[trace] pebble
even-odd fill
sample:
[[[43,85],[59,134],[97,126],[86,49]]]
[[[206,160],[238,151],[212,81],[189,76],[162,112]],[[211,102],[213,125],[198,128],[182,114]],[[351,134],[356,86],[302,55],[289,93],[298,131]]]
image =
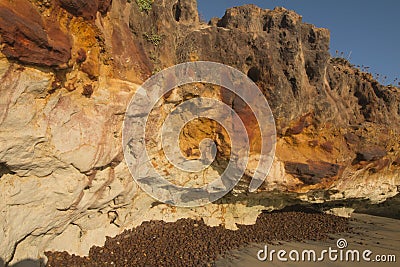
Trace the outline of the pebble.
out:
[[[45,252],[48,258],[47,267],[70,266],[70,267],[121,266],[127,267],[134,266],[212,266],[216,259],[224,255],[231,250],[241,248],[250,243],[268,243],[280,241],[307,240],[319,240],[329,238],[329,234],[350,231],[348,219],[327,214],[290,211],[288,212],[274,212],[261,214],[254,225],[238,225],[238,230],[227,230],[223,226],[213,227],[207,226],[204,222],[190,219],[181,219],[176,222],[168,223],[161,221],[145,222],[136,228],[128,230],[113,238],[107,238],[104,247],[93,246],[90,250],[88,257],[82,257],[63,252]]]

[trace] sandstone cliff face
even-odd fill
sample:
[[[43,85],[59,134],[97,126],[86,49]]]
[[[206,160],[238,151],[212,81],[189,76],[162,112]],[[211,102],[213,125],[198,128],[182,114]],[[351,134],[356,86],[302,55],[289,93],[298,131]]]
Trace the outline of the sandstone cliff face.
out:
[[[158,219],[173,221],[184,217],[203,218],[208,225],[222,224],[233,229],[237,223],[252,224],[261,210],[271,210],[302,201],[314,203],[338,203],[344,199],[351,208],[354,201],[367,200],[377,204],[397,194],[400,183],[400,94],[398,88],[383,87],[369,75],[354,68],[345,60],[329,58],[329,31],[302,22],[298,14],[284,9],[264,10],[251,5],[229,9],[223,18],[212,20],[209,25],[199,22],[195,0],[156,0],[148,12],[140,11],[135,1],[116,0],[110,1],[47,1],[5,1],[0,2],[0,37],[1,47],[0,68],[0,210],[2,215],[0,239],[0,257],[9,262],[42,256],[45,250],[65,250],[85,255],[93,244],[102,245],[106,235],[115,235],[146,220]],[[140,190],[131,177],[123,157],[121,143],[121,127],[127,105],[138,86],[154,72],[177,63],[197,60],[216,61],[235,67],[248,75],[265,94],[274,113],[278,135],[275,159],[269,177],[256,194],[245,194],[251,174],[250,165],[244,178],[231,194],[216,203],[193,209],[175,208],[155,201]],[[204,176],[211,181],[228,160],[229,139],[213,121],[198,121],[184,129],[180,146],[188,157],[197,155],[199,142],[205,137],[215,138],[219,153],[218,163],[205,171]],[[239,115],[249,118],[249,109],[234,96],[219,88],[200,86],[200,90],[187,87],[178,89],[159,103],[167,110],[190,97],[196,97],[200,92],[234,106]],[[248,118],[246,125],[251,141],[251,156],[256,159],[259,152],[259,134],[254,120]],[[179,180],[185,180],[179,170],[167,169]],[[157,109],[155,114],[161,119],[167,115]],[[162,166],[164,158],[157,161]]]

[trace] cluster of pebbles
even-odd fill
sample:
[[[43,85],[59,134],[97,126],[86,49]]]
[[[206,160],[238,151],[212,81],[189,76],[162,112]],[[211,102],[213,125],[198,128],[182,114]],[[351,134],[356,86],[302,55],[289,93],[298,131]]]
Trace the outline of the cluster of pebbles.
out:
[[[328,234],[349,231],[348,219],[320,213],[288,211],[284,212],[262,213],[254,225],[238,225],[239,229],[235,231],[226,229],[222,226],[214,227],[207,226],[204,222],[190,219],[181,219],[172,223],[157,221],[146,222],[134,229],[128,230],[113,238],[107,238],[104,247],[93,246],[90,250],[89,256],[83,257],[72,255],[66,252],[45,252],[48,258],[47,267],[71,266],[212,266],[218,257],[224,256],[230,250],[240,248],[250,243],[266,243],[274,241],[284,241],[319,240],[327,238]]]

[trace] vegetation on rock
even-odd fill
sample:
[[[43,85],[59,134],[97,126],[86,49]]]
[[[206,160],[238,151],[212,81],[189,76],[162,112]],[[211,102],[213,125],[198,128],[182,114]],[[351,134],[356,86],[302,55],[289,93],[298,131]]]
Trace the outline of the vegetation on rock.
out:
[[[136,2],[138,6],[140,11],[143,12],[145,11],[146,12],[150,11],[152,8],[152,6],[153,0],[136,0]]]

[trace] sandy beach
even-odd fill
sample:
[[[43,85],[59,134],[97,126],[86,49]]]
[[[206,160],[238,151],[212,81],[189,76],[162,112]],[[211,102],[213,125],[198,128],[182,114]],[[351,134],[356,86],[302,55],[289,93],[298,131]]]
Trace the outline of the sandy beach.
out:
[[[253,244],[239,250],[231,251],[228,256],[218,259],[215,266],[219,267],[238,266],[252,266],[256,267],[271,266],[353,266],[398,266],[400,254],[400,243],[399,220],[362,214],[353,214],[349,225],[353,227],[353,231],[348,233],[344,233],[329,235],[329,240],[317,241],[287,242],[273,242],[273,244]],[[330,247],[333,249],[338,249],[336,243],[339,238],[344,238],[347,242],[347,246],[344,250],[358,250],[361,256],[364,250],[371,250],[370,262],[362,261],[358,262],[334,261],[329,261],[327,254],[323,262],[294,262],[289,260],[286,262],[279,261],[275,256],[273,261],[261,261],[257,259],[257,253],[261,250],[265,249],[265,245],[268,245],[268,251],[274,250],[278,251],[283,249],[288,252],[292,250],[302,251],[305,250],[312,250],[316,251],[317,258],[321,251]],[[380,262],[374,261],[375,255],[395,255],[397,262]]]

